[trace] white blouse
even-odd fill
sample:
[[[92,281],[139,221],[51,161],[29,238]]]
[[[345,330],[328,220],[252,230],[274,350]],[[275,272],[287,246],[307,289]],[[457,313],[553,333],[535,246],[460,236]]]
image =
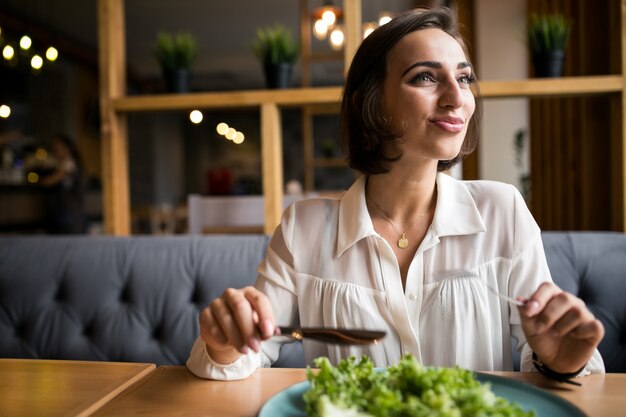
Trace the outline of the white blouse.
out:
[[[326,356],[334,363],[351,355],[367,355],[380,367],[397,363],[401,356],[411,352],[424,366],[458,366],[477,371],[512,370],[511,336],[517,341],[517,349],[523,349],[521,370],[533,370],[531,352],[526,344],[517,309],[490,292],[484,282],[512,297],[529,297],[542,282],[551,280],[538,227],[520,194],[513,186],[489,181],[459,181],[441,172],[437,177],[437,203],[433,220],[410,265],[404,290],[397,260],[390,245],[374,229],[365,201],[365,176],[360,177],[338,200],[321,198],[298,201],[287,208],[271,240],[265,259],[258,268],[259,275],[256,286],[268,296],[272,304],[277,324],[293,326],[333,326],[386,330],[387,336],[377,344],[365,346],[337,346],[304,339],[305,360],[312,365],[315,357]],[[247,377],[258,367],[269,366],[277,359],[281,344],[290,340],[285,337],[274,337],[262,343],[261,353],[251,352],[229,365],[216,364],[209,356],[201,339],[197,338],[187,363],[188,368],[199,377],[215,379],[239,379]],[[604,372],[604,365],[597,350],[585,371]]]

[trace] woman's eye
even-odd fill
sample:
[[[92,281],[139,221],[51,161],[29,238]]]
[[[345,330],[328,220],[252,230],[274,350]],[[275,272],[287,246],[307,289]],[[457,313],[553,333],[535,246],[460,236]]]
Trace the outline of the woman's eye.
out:
[[[461,75],[458,80],[460,84],[466,84],[470,85],[474,83],[475,81],[475,79],[473,75],[469,74],[463,74],[465,75]]]
[[[426,72],[423,72],[416,75],[411,79],[411,83],[414,84],[426,82],[430,83],[431,82],[436,82],[436,80],[434,76],[430,73]]]

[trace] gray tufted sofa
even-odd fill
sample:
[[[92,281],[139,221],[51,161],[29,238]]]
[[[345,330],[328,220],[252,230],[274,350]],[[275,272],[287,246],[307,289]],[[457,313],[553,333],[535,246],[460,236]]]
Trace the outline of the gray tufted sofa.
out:
[[[264,254],[269,238],[260,235],[173,237],[0,237],[0,357],[152,362],[158,364],[184,364],[198,331],[197,318],[199,310],[229,286],[240,287],[254,283],[257,266]],[[583,298],[606,326],[606,336],[600,347],[608,371],[626,372],[626,258],[626,235],[615,233],[552,233],[543,234],[549,265],[557,284]],[[298,367],[304,365],[301,344],[286,344],[275,366]]]

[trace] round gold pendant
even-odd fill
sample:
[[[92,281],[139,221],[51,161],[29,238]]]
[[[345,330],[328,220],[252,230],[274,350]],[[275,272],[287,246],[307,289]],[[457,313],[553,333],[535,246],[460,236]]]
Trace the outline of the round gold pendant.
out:
[[[409,242],[407,238],[403,235],[398,239],[397,244],[399,248],[404,249],[407,247]]]

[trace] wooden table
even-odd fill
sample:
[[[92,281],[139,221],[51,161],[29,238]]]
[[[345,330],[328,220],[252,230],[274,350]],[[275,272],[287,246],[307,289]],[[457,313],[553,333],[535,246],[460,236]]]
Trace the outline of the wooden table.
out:
[[[249,379],[229,382],[204,380],[196,377],[183,367],[162,366],[95,412],[95,416],[125,416],[148,415],[152,417],[159,416],[190,416],[251,417],[256,416],[263,404],[274,394],[293,384],[305,380],[305,373],[303,369],[259,369]],[[582,387],[571,386],[546,380],[542,375],[534,373],[499,372],[494,374],[509,377],[544,388],[553,393],[563,397],[576,405],[591,417],[626,417],[626,374],[591,375],[584,378]]]
[[[0,359],[0,415],[4,417],[11,416],[87,416],[137,381],[146,376],[156,368],[153,364],[98,362],[18,359]]]

